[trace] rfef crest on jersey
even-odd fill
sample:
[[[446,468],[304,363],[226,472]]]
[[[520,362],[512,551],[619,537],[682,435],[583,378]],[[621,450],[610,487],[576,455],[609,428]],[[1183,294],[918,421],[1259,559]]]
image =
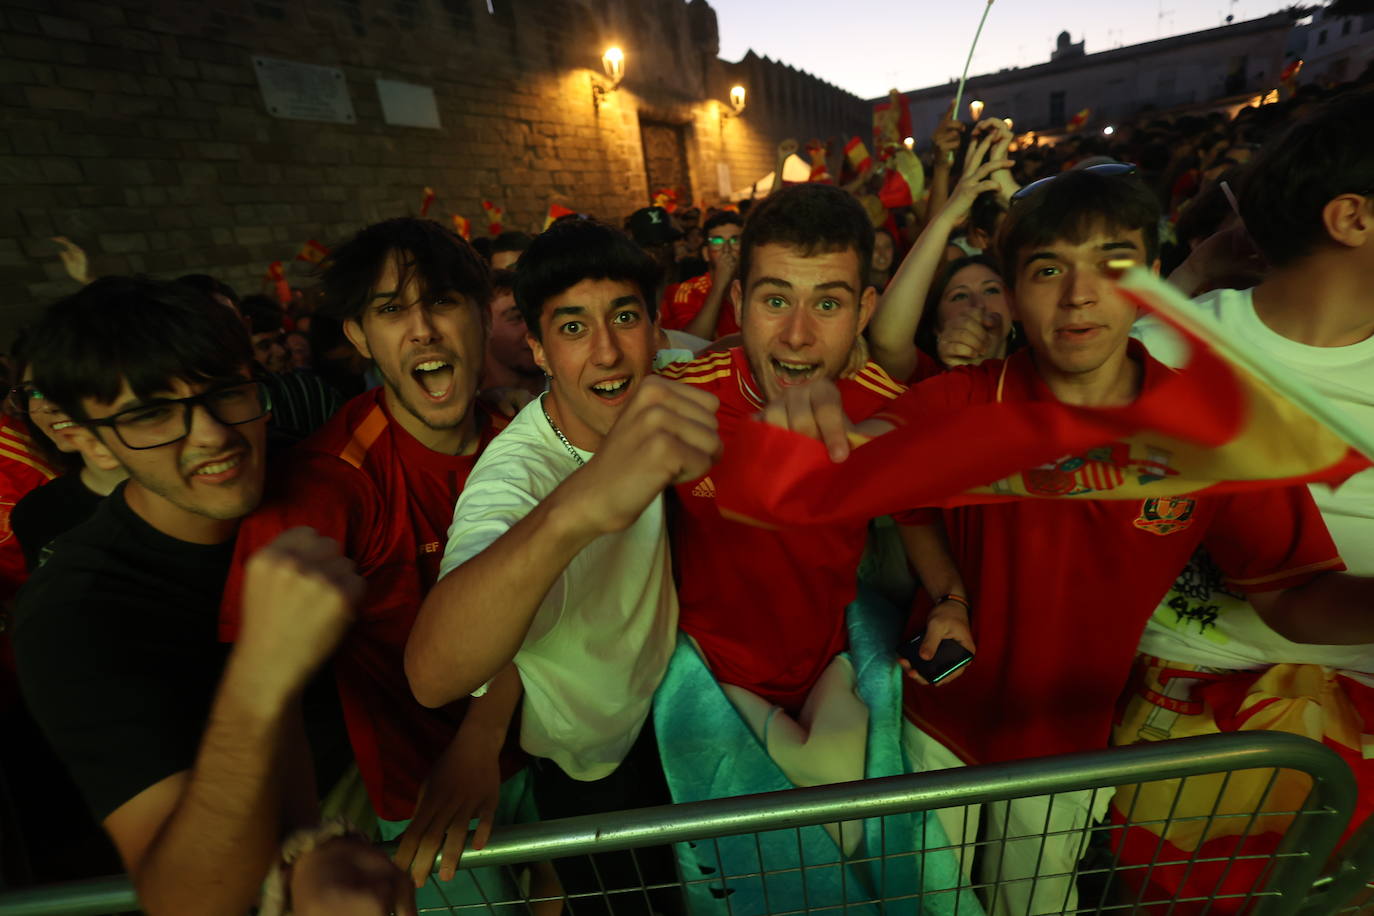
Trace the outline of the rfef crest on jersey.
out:
[[[1153,534],[1163,536],[1187,529],[1192,525],[1196,500],[1184,497],[1159,497],[1143,500],[1140,514],[1134,522],[1136,527]]]

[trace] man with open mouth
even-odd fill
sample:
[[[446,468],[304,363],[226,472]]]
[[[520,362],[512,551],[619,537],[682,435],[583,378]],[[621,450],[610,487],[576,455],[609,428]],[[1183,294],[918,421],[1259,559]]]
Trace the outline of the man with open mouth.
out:
[[[745,226],[731,296],[744,345],[667,368],[662,374],[718,396],[721,436],[728,450],[732,429],[787,389],[821,378],[837,381],[850,416],[865,417],[884,407],[904,389],[868,360],[861,334],[876,307],[876,291],[866,283],[874,233],[862,206],[837,188],[817,184],[787,188],[757,205]],[[866,525],[771,532],[724,518],[716,508],[714,484],[708,474],[676,488],[683,509],[673,533],[683,628],[696,642],[720,682],[737,686],[796,714],[822,673],[846,644],[844,608],[854,599],[857,568],[866,542]]]
[[[901,758],[895,659],[849,653],[851,633],[863,633],[866,647],[878,604],[856,600],[858,569],[867,541],[867,522],[767,530],[724,517],[717,508],[716,485],[707,473],[676,486],[680,507],[672,536],[683,631],[692,643],[676,654],[655,708],[655,721],[670,786],[677,801],[765,791],[782,784],[809,785],[893,774],[888,764]],[[888,406],[904,389],[868,358],[861,335],[873,313],[878,295],[868,281],[874,231],[861,204],[834,186],[807,184],[783,189],[756,206],[745,223],[731,296],[743,346],[664,369],[662,374],[719,398],[718,422],[727,455],[736,429],[783,392],[824,378],[839,386],[845,409],[852,417],[866,417]],[[866,826],[830,832],[846,853],[853,852]],[[893,848],[911,843],[895,836],[882,840]],[[686,871],[711,864],[686,860]]]
[[[433,221],[400,217],[370,226],[330,253],[321,273],[322,313],[342,322],[345,334],[360,354],[373,362],[384,384],[350,400],[311,437],[283,456],[261,509],[243,523],[224,605],[221,635],[232,640],[239,630],[235,612],[242,564],[256,547],[295,526],[309,526],[338,540],[369,586],[357,620],[332,661],[354,757],[387,839],[403,834],[397,860],[423,886],[442,847],[445,879],[451,877],[472,817],[482,818],[476,842],[483,843],[495,816],[502,776],[515,770],[513,759],[500,753],[519,692],[513,671],[502,677],[484,699],[427,710],[413,698],[403,670],[404,646],[422,599],[436,580],[451,509],[481,453],[504,422],[476,398],[485,351],[491,290],[487,267],[465,241]]]

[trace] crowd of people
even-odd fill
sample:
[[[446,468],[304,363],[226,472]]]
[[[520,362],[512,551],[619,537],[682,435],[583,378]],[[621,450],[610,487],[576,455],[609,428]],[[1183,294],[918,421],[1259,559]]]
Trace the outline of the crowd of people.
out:
[[[1167,500],[1013,500],[950,509],[895,504],[885,519],[758,528],[720,512],[712,472],[756,417],[824,443],[834,460],[928,414],[995,402],[1121,407],[1162,385],[1187,354],[1114,286],[1124,261],[1158,271],[1239,340],[1325,397],[1357,427],[1374,425],[1374,89],[1350,84],[1223,116],[1142,116],[1112,134],[1028,144],[998,118],[937,126],[926,187],[908,207],[872,206],[881,175],[782,186],[737,208],[645,207],[621,221],[566,215],[535,236],[513,231],[472,244],[431,220],[403,216],[365,227],[329,251],[314,286],[287,303],[237,292],[213,276],[98,278],[49,306],[13,347],[0,464],[12,509],[1,566],[14,664],[0,768],[9,828],[30,852],[0,863],[35,881],[124,868],[148,913],[402,913],[457,894],[459,856],[506,824],[1057,754],[1248,727],[1298,731],[1336,746],[1362,780],[1361,814],[1371,813],[1374,669],[1374,470],[1334,487],[1292,485]],[[1140,794],[1064,793],[924,817],[906,842],[929,849],[918,890],[988,885],[973,904],[1009,916],[1062,912],[1080,906],[1073,874],[1099,824],[1130,822],[1163,801]],[[531,862],[517,889],[510,874],[476,868],[471,886],[490,900],[528,894],[577,913],[715,912],[724,888],[675,888],[677,873],[708,873],[685,847]],[[1116,859],[1188,853],[1236,838],[1156,826],[1148,839],[1118,831]],[[875,852],[876,833],[852,823],[812,829],[843,856]],[[1132,893],[1170,895],[1206,873],[1153,869]],[[1093,454],[1067,454],[1044,473],[1071,477]],[[869,561],[886,543],[905,557],[895,574]],[[1225,805],[1265,805],[1238,780]],[[1217,786],[1182,810],[1221,805]],[[605,896],[602,889],[645,885],[653,892]]]

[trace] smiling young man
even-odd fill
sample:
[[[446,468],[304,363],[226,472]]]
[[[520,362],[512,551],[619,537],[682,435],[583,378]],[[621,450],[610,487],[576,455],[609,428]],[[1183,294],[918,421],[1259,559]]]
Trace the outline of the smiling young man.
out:
[[[321,277],[324,313],[340,321],[356,350],[375,364],[384,384],[352,399],[320,430],[285,456],[261,508],[243,523],[225,601],[222,636],[235,638],[239,569],[255,549],[291,527],[307,525],[338,540],[368,584],[358,619],[332,661],[353,752],[373,805],[389,834],[406,830],[397,858],[422,883],[441,844],[445,852],[445,878],[451,874],[471,817],[482,815],[481,843],[490,827],[499,791],[498,758],[519,693],[512,671],[482,700],[426,709],[414,701],[402,666],[405,643],[422,600],[439,575],[439,563],[452,506],[484,448],[502,424],[475,399],[485,351],[490,285],[486,266],[465,241],[432,221],[402,218],[371,225],[331,253]]]
[[[150,913],[242,914],[254,903],[285,826],[307,823],[314,798],[285,810],[288,778],[309,780],[309,761],[289,741],[303,688],[346,628],[361,585],[333,543],[308,531],[289,532],[252,558],[243,591],[243,641],[227,654],[214,632],[238,521],[256,506],[262,493],[268,404],[260,384],[248,377],[253,358],[247,333],[235,315],[183,287],[140,279],[104,278],[50,307],[33,334],[31,349],[36,384],[105,447],[129,475],[87,521],[55,539],[51,555],[22,592],[16,617],[15,646],[24,693],[30,708],[110,836],[135,883],[143,909]],[[404,906],[405,877],[382,861],[384,890],[371,913]],[[374,855],[355,848],[360,863]]]
[[[935,688],[906,681],[909,751],[929,768],[1044,756],[1106,747],[1117,698],[1131,670],[1135,647],[1155,605],[1198,545],[1207,544],[1233,587],[1245,591],[1290,633],[1316,632],[1296,596],[1315,614],[1359,593],[1352,580],[1321,575],[1344,567],[1311,499],[1302,487],[1211,497],[1086,502],[1033,499],[940,511],[919,509],[897,519],[913,528],[942,520],[966,600],[935,605],[920,599],[912,619],[931,639],[949,637],[976,647],[976,658],[959,676]],[[1008,358],[949,372],[914,387],[892,411],[917,423],[921,410],[995,402],[1051,400],[1099,408],[1122,407],[1165,379],[1169,371],[1128,338],[1137,310],[1114,287],[1114,261],[1156,265],[1158,203],[1128,165],[1074,170],[1024,190],[1013,203],[998,243],[1028,347]],[[1101,815],[1108,797],[1101,792],[1092,811],[1085,792],[997,805],[988,822],[989,840],[1018,834],[1037,838],[993,847],[985,860],[1004,882],[999,897],[1010,914],[1057,912],[1074,906],[1076,891],[1064,880],[1014,881],[1040,873],[1071,873],[1080,854],[1080,830]],[[1089,491],[1116,472],[1108,448],[1082,455],[1067,455],[1038,471],[1055,493]],[[1058,839],[1041,844],[1048,823]]]
[[[664,369],[663,375],[719,397],[718,420],[726,449],[733,429],[787,389],[820,378],[837,380],[847,413],[858,421],[887,406],[903,389],[867,358],[861,335],[876,306],[877,291],[866,283],[874,233],[862,206],[837,188],[815,184],[786,188],[755,206],[742,235],[739,274],[730,287],[734,310],[742,330],[744,346]],[[714,482],[707,475],[676,487],[682,510],[672,534],[683,630],[695,640],[719,682],[741,687],[796,714],[822,673],[847,643],[844,608],[855,598],[858,566],[866,542],[867,524],[770,531],[727,519],[716,509]]]
[[[658,334],[652,297],[657,270],[651,259],[616,229],[586,220],[567,220],[541,234],[522,255],[515,297],[526,319],[535,358],[550,378],[549,391],[525,407],[484,453],[457,503],[442,564],[444,575],[427,597],[407,647],[407,671],[417,698],[434,707],[462,698],[513,662],[524,690],[520,743],[533,756],[534,796],[543,817],[551,819],[669,802],[647,715],[676,640],[677,604],[670,564],[663,490],[684,478],[699,476],[719,451],[712,396],[651,375]],[[565,891],[576,896],[573,911],[600,912],[599,880],[608,888],[638,887],[635,863],[625,853],[594,856],[595,869],[567,860],[556,863]],[[638,858],[647,876],[673,881],[667,850]],[[647,912],[641,891],[609,900],[613,912]],[[676,892],[654,896],[655,912],[676,911]]]

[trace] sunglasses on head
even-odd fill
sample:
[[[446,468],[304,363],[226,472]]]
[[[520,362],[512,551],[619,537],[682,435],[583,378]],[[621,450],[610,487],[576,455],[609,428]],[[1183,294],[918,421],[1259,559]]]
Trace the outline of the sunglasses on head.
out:
[[[1024,199],[1042,189],[1048,184],[1072,172],[1088,172],[1105,176],[1118,176],[1134,174],[1137,170],[1136,166],[1130,163],[1112,162],[1085,167],[1080,169],[1074,169],[1034,181],[1021,188],[1012,194],[1010,200],[1014,202]]]

